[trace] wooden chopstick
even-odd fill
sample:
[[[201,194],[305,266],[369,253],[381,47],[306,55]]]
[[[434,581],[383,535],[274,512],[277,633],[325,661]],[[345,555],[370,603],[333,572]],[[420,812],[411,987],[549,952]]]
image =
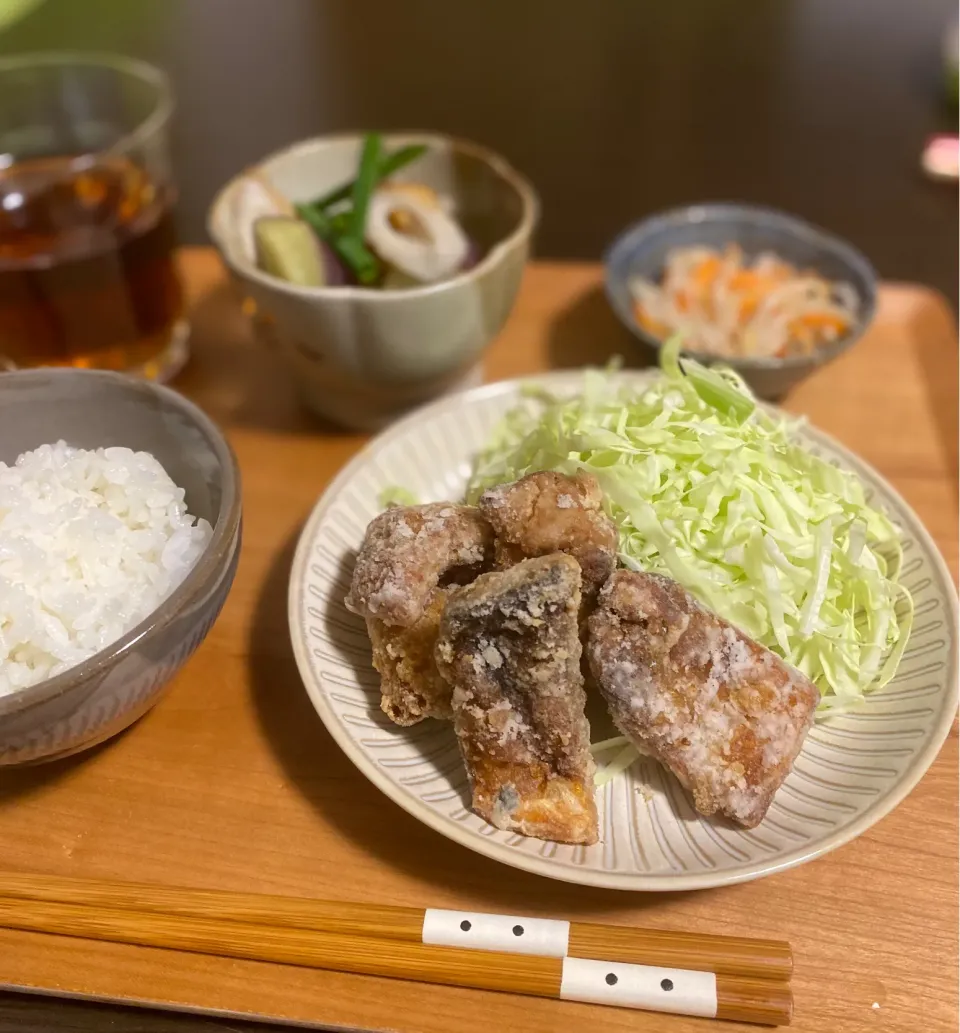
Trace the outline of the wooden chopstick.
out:
[[[354,973],[487,990],[691,1014],[768,1025],[788,1025],[792,1016],[792,995],[787,982],[738,977],[669,968],[649,968],[615,962],[473,950],[225,920],[207,917],[174,915],[8,896],[0,898],[0,925],[23,930]],[[704,997],[712,995],[708,1009],[704,1011]]]
[[[456,930],[465,921],[479,928],[485,921],[506,921],[508,929],[517,927],[512,917],[446,912],[427,912],[423,909],[230,892],[187,889],[141,884],[0,872],[0,897],[73,904],[195,918],[207,918],[423,944],[425,916],[429,913],[456,917]],[[792,951],[787,942],[571,922],[566,949],[558,954],[606,961],[710,972],[720,975],[788,981],[792,972]],[[461,939],[442,941],[448,946],[476,947],[476,927]],[[516,919],[535,927],[538,919]],[[510,943],[508,950],[517,950],[521,943]]]

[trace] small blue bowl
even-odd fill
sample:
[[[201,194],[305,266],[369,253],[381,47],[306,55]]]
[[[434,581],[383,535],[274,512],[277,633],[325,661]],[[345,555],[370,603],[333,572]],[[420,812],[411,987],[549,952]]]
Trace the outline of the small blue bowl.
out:
[[[780,358],[738,358],[721,360],[740,374],[759,398],[777,400],[813,371],[836,358],[856,342],[873,319],[876,307],[877,275],[868,260],[850,244],[798,218],[771,209],[732,203],[691,205],[645,219],[625,231],[609,249],[605,257],[607,297],[619,319],[641,343],[652,361],[657,362],[662,342],[636,324],[628,282],[638,275],[656,282],[661,278],[667,253],[675,248],[700,245],[719,249],[736,242],[749,258],[762,251],[771,251],[796,266],[815,269],[828,280],[849,283],[859,297],[859,319],[847,334],[817,349],[813,354]],[[685,352],[705,363],[719,362],[715,356]]]

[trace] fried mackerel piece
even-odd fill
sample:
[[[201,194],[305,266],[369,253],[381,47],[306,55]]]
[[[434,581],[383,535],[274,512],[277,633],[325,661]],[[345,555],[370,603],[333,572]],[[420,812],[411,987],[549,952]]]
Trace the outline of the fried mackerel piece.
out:
[[[350,590],[345,600],[346,607],[360,616],[377,618],[391,625],[410,627],[420,619],[442,577],[474,569],[478,573],[491,558],[494,538],[490,525],[474,507],[442,502],[417,506],[388,508],[370,522],[356,560]]]
[[[722,814],[748,829],[760,824],[775,794],[789,772],[811,726],[819,697],[818,690],[805,676],[701,606],[679,584],[663,576],[619,570],[601,590],[597,611],[589,618],[587,650],[591,668],[613,718],[625,736],[660,760],[692,795],[696,809],[703,815]]]
[[[381,710],[396,724],[402,726],[413,725],[428,717],[448,720],[452,717],[451,698],[452,688],[438,671],[434,655],[442,610],[448,593],[448,589],[436,588],[432,593],[420,618],[410,627],[391,625],[375,618],[367,618],[366,623],[373,650],[373,665],[381,676]]]
[[[478,509],[494,528],[496,535],[496,565],[501,570],[524,558],[544,555],[559,551],[569,554],[579,562],[583,575],[583,595],[591,601],[617,565],[618,530],[601,508],[603,495],[596,477],[581,471],[573,477],[545,470],[485,491],[478,502]]]
[[[368,527],[355,566],[351,587],[345,603],[349,610],[364,616],[372,645],[374,666],[381,676],[381,710],[398,725],[412,725],[428,717],[451,718],[451,689],[437,671],[434,652],[446,590],[440,586],[440,580],[469,580],[492,562],[493,531],[475,508],[446,503],[390,508],[376,517]]]
[[[589,749],[589,725],[584,714],[585,694],[579,665],[581,650],[578,632],[581,574],[577,561],[561,553],[523,561],[508,570],[481,575],[472,585],[452,591],[443,613],[436,657],[441,672],[453,686],[454,725],[472,787],[474,811],[498,828],[556,842],[591,844],[598,840],[597,819],[593,785],[594,765]]]

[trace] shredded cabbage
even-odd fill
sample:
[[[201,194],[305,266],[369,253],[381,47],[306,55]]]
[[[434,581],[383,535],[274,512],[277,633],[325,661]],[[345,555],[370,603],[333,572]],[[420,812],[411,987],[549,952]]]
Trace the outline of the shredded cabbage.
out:
[[[621,747],[610,762],[598,769],[594,776],[594,783],[597,788],[601,788],[627,770],[641,755],[637,747],[631,743]]]
[[[420,505],[419,500],[416,495],[409,490],[401,486],[392,485],[383,489],[378,496],[378,503],[382,509],[389,508],[393,506],[411,506]]]
[[[908,591],[896,581],[902,561],[898,530],[883,512],[868,504],[860,478],[817,456],[795,436],[796,421],[773,417],[756,402],[738,375],[681,358],[675,340],[662,349],[663,376],[642,390],[618,385],[609,374],[588,370],[581,395],[561,398],[537,391],[507,415],[476,462],[466,496],[474,502],[484,489],[539,470],[590,471],[600,480],[609,514],[620,529],[620,562],[631,569],[671,575],[705,605],[806,674],[821,689],[821,711],[835,711],[862,702],[866,691],[886,684],[895,674],[912,627],[913,605]]]
[[[644,753],[640,749],[629,741],[626,736],[620,735],[592,744],[590,748],[592,755],[599,760],[608,756],[611,752],[616,751],[612,758],[598,765],[594,778],[594,783],[597,788],[601,788],[627,770]]]

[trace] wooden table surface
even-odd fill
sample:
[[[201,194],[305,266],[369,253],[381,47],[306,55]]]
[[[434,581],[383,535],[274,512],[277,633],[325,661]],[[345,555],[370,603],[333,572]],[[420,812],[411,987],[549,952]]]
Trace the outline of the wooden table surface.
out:
[[[160,704],[130,731],[85,755],[46,766],[0,772],[0,865],[21,870],[413,905],[499,911],[790,939],[795,951],[796,1029],[821,1033],[916,1029],[921,1010],[925,1031],[955,1031],[957,1023],[957,726],[930,771],[906,801],[861,838],[818,861],[754,883],[709,891],[645,895],[573,887],[500,866],[442,838],[388,801],[351,766],[322,727],[300,683],[288,640],[285,602],[288,571],[299,528],[324,487],[365,438],[321,425],[297,407],[289,380],[251,340],[215,256],[203,249],[184,253],[183,266],[193,301],[195,360],[176,384],[226,427],[244,474],[245,540],[238,576],[222,617]],[[0,930],[0,985],[345,1027],[420,1033],[465,1033],[477,1026],[545,1033],[561,1028],[678,1033],[708,1029],[705,1021],[353,976]],[[957,578],[957,344],[952,316],[937,295],[913,286],[886,285],[874,328],[852,351],[799,387],[786,403],[865,457],[903,493],[936,539]],[[488,353],[488,379],[602,361],[630,346],[603,301],[597,265],[538,264],[529,268],[512,320]],[[235,1028],[236,1023],[159,1016],[125,1025],[121,1013],[8,996],[0,1004],[0,1021],[11,1028],[78,1029],[111,1028],[164,1029]]]

